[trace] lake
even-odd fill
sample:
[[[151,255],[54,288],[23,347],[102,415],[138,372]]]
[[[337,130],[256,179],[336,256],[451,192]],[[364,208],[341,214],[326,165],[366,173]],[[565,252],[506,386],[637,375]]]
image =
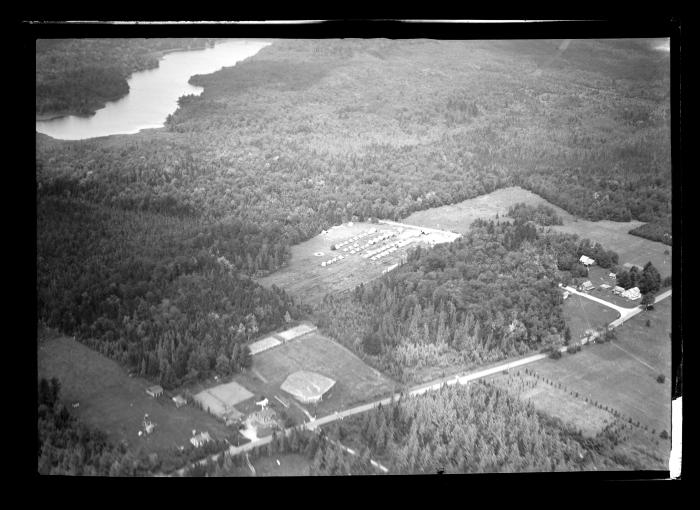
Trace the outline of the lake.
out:
[[[133,134],[143,129],[163,127],[166,118],[176,110],[178,97],[188,94],[200,94],[204,88],[188,84],[189,77],[198,74],[210,74],[226,66],[230,66],[255,54],[270,43],[256,40],[227,40],[207,49],[167,53],[160,61],[158,68],[134,73],[128,78],[129,92],[125,97],[109,103],[90,117],[67,116],[49,120],[36,122],[36,131],[61,140],[78,140],[118,134]]]

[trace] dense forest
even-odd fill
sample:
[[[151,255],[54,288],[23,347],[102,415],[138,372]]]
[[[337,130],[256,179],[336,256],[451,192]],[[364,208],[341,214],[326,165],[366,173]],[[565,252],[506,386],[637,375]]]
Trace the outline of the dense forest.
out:
[[[185,96],[163,130],[65,143],[37,134],[37,243],[39,318],[170,387],[228,365],[233,372],[249,362],[241,343],[279,326],[287,310],[296,319],[304,313],[279,289],[262,289],[250,279],[285,265],[290,246],[342,221],[376,218],[400,219],[415,211],[468,199],[507,185],[522,185],[575,214],[590,219],[662,221],[670,211],[669,77],[668,56],[652,50],[642,41],[574,41],[562,52],[558,41],[503,41],[355,40],[278,40],[248,60],[191,81],[206,88],[201,96]],[[547,212],[523,210],[517,225],[478,225],[476,237],[430,254],[419,252],[399,274],[413,274],[401,283],[388,277],[346,298],[328,301],[329,321],[345,325],[336,332],[352,345],[358,337],[363,351],[387,358],[391,371],[458,356],[474,363],[556,342],[562,328],[548,244],[529,220],[552,221]],[[169,48],[166,43],[80,41],[39,43],[37,70],[62,67],[61,58],[80,55],[73,64],[110,63],[109,48],[120,48],[121,68],[137,65],[140,56]],[[413,342],[417,327],[424,342]],[[387,320],[379,320],[376,310],[386,312]]]
[[[222,375],[237,372],[251,363],[249,350],[245,345],[250,339],[283,325],[286,314],[297,319],[301,312],[281,289],[264,289],[245,275],[251,271],[276,268],[289,255],[274,240],[261,236],[258,229],[234,222],[207,224],[151,212],[132,212],[84,203],[74,199],[47,197],[38,201],[37,229],[39,233],[37,247],[38,315],[46,324],[78,337],[81,341],[166,387],[172,387],[211,375],[215,371]]]
[[[562,260],[578,260],[579,255],[599,250],[617,261],[617,254],[572,235],[549,232],[528,221],[516,219],[512,222],[476,220],[464,237],[450,244],[412,251],[403,265],[377,280],[358,286],[352,294],[341,296],[327,295],[317,315],[319,326],[369,361],[404,382],[420,379],[421,368],[429,367],[472,366],[531,351],[547,349],[564,343],[565,324],[561,308],[562,296],[557,284],[563,279],[559,271]]]
[[[178,49],[201,49],[213,41],[206,39],[174,39],[170,38],[152,39],[87,39],[37,39],[36,44],[36,116],[66,114],[91,115],[106,102],[125,96],[129,90],[127,78],[134,72],[157,67],[161,53]]]

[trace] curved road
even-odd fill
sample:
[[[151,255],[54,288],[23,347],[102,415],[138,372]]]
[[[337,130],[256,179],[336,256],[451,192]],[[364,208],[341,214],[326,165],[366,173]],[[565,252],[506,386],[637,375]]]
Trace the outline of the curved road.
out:
[[[538,361],[547,358],[549,354],[542,353],[532,355],[480,370],[458,374],[443,378],[411,388],[407,393],[412,396],[438,390],[444,385],[464,384],[507,370]],[[396,393],[391,396],[382,399],[334,413],[317,419],[313,419],[304,424],[305,428],[312,431],[319,427],[353,415],[366,412],[380,405],[387,405],[400,398],[401,393]],[[634,308],[623,308],[596,297],[578,291],[570,287],[564,287],[570,292],[592,300],[616,310],[620,313],[621,317],[610,323],[610,327],[616,327],[643,311],[639,305]],[[232,446],[227,450],[199,461],[195,464],[203,465],[210,461],[217,461],[220,455],[233,456],[272,442],[272,436],[267,436],[240,446]],[[670,289],[656,297],[655,304],[671,295]],[[183,475],[187,467],[183,467],[173,474]],[[293,428],[284,429],[284,434],[288,436]],[[567,351],[567,347],[562,347],[558,350],[563,353]],[[376,465],[384,471],[384,466]]]

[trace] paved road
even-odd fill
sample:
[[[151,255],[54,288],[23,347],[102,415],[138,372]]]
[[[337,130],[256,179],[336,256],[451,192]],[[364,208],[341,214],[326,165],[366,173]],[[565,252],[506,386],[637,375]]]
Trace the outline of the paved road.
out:
[[[525,357],[480,370],[455,375],[439,379],[435,381],[413,387],[408,392],[410,396],[423,394],[429,391],[439,390],[443,385],[465,384],[497,373],[545,359],[549,355],[542,353]],[[353,415],[366,412],[380,405],[384,406],[390,404],[392,400],[401,397],[399,392],[389,397],[341,411],[304,423],[305,428],[313,431],[319,427]],[[582,293],[570,287],[565,287],[568,291],[610,307],[621,313],[621,317],[610,323],[610,327],[617,327],[642,311],[642,307],[628,308],[623,308],[588,294]],[[212,456],[196,463],[201,465],[211,461],[217,461],[220,455],[224,454],[232,456],[242,453],[271,442],[272,436],[265,437],[239,446],[232,446],[226,451]],[[657,303],[671,295],[670,289],[656,297],[655,302]],[[186,467],[175,472],[180,475],[184,474]],[[287,436],[291,433],[292,429],[288,428],[284,432]],[[567,347],[562,347],[558,350],[563,353],[567,351]]]

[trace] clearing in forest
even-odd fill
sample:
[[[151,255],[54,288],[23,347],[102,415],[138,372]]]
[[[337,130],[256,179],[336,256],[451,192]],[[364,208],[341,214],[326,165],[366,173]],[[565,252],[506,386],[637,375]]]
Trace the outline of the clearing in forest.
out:
[[[618,222],[605,220],[596,222],[579,219],[563,209],[552,204],[538,195],[522,188],[516,186],[499,189],[490,193],[454,204],[437,207],[416,212],[404,219],[406,223],[462,233],[466,233],[473,221],[479,218],[486,219],[496,219],[496,215],[505,220],[509,207],[520,202],[535,206],[542,204],[551,207],[563,219],[563,225],[549,227],[555,231],[574,234],[601,244],[606,249],[616,251],[619,255],[620,264],[630,263],[642,266],[651,261],[663,277],[671,275],[672,248],[665,244],[649,240],[627,233],[644,223],[638,221]]]
[[[57,377],[62,384],[61,396],[68,405],[78,402],[80,406],[70,409],[81,421],[104,431],[115,441],[125,440],[134,451],[142,448],[150,454],[180,446],[187,446],[193,430],[209,432],[213,439],[223,439],[229,437],[234,433],[214,417],[190,405],[177,408],[167,393],[156,399],[147,395],[145,389],[153,384],[139,377],[131,377],[115,362],[71,338],[59,337],[42,341],[38,346],[38,376],[48,378]],[[145,413],[156,426],[150,435],[139,436]]]
[[[459,237],[451,232],[445,232],[392,222],[367,223],[363,222],[349,222],[329,229],[309,240],[291,247],[291,256],[289,265],[257,281],[268,288],[274,285],[283,289],[297,299],[311,305],[320,303],[326,294],[353,290],[358,284],[368,282],[397,267],[406,257],[408,251],[418,245],[428,246],[451,241]]]

